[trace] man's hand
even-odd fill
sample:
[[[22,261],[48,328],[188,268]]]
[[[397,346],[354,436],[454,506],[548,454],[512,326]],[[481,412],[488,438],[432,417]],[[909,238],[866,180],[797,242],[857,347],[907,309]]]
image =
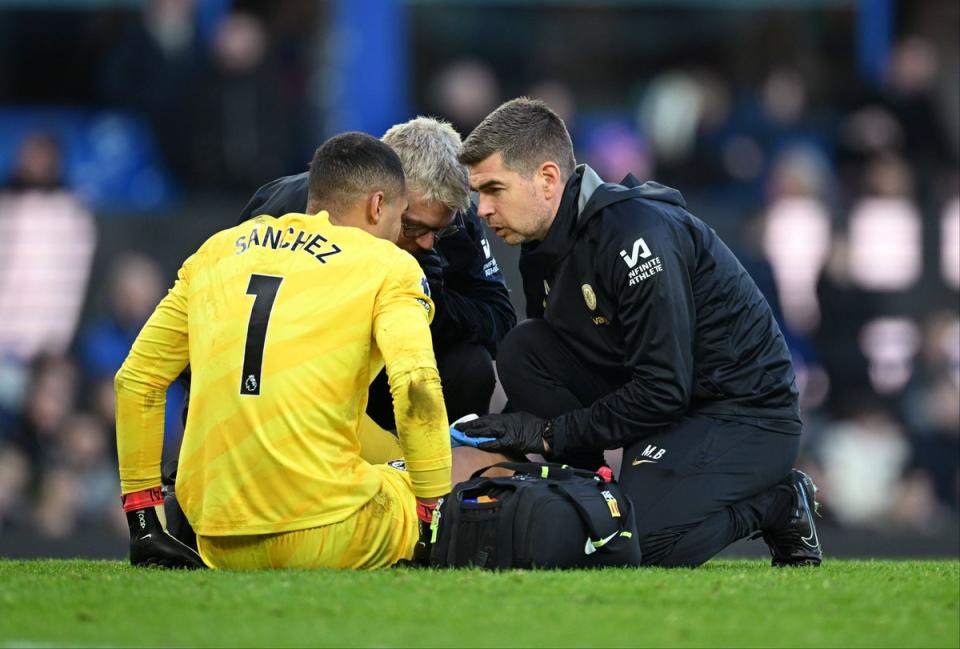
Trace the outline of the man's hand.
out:
[[[491,451],[516,451],[524,454],[531,453],[543,454],[548,451],[544,441],[544,433],[552,422],[523,412],[494,414],[481,417],[477,419],[457,424],[457,428],[469,437],[476,438],[492,438],[488,441],[483,441],[476,445],[479,449]]]
[[[163,504],[163,495],[160,487],[123,495],[123,503],[127,518],[130,532],[130,561],[133,566],[158,566],[168,568],[186,568],[190,569],[206,567],[199,555],[188,547],[168,534],[165,530],[157,509],[162,512]]]
[[[449,428],[452,448],[463,446],[477,448],[481,443],[494,441],[494,438],[484,437],[472,437],[465,434],[459,427],[462,423],[477,420],[478,416],[472,413],[462,417],[451,424]]]
[[[441,296],[444,286],[444,279],[443,270],[445,263],[441,255],[434,249],[418,251],[415,257],[425,275],[430,288],[431,297],[435,302]]]

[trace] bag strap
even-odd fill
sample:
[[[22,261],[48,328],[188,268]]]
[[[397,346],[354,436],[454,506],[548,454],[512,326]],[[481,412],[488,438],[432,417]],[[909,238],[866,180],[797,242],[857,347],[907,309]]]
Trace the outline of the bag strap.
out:
[[[558,480],[570,480],[575,477],[591,479],[598,478],[597,473],[564,465],[551,463],[515,462],[505,461],[484,467],[471,474],[470,480],[480,477],[485,472],[494,468],[504,468],[528,475],[543,478],[548,478]]]
[[[593,517],[580,501],[577,495],[573,493],[562,484],[558,483],[551,483],[549,487],[556,490],[568,499],[578,513],[587,529],[589,536],[587,546],[594,548],[589,553],[593,551],[610,549],[608,544],[615,542],[624,537],[629,538],[633,535],[629,529],[632,518],[632,510],[628,500],[620,499],[616,501],[618,506],[623,508],[619,517],[615,517],[619,528],[607,537],[602,536],[594,522]]]

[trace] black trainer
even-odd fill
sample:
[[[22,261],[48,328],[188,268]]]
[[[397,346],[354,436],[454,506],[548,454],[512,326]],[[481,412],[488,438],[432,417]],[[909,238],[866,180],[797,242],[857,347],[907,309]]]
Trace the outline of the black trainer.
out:
[[[802,471],[793,468],[790,479],[791,487],[795,499],[788,521],[778,529],[766,530],[761,535],[771,551],[773,567],[809,565],[819,566],[822,559],[822,551],[816,530],[815,517],[819,506],[815,499],[817,489],[810,477]]]

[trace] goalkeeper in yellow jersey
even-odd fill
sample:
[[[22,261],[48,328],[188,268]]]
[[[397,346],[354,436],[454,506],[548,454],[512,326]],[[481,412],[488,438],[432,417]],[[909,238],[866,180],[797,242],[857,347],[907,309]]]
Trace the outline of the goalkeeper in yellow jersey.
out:
[[[387,145],[365,134],[349,133],[333,137],[318,149],[311,164],[307,214],[257,218],[212,236],[183,265],[174,286],[144,326],[116,378],[118,451],[123,499],[131,530],[131,563],[177,566],[202,565],[194,552],[165,533],[161,517],[160,468],[165,390],[189,362],[192,368],[191,403],[180,454],[176,495],[195,532],[203,565],[228,568],[315,567],[376,568],[411,557],[418,538],[419,520],[429,519],[437,498],[450,490],[451,453],[447,420],[428,327],[434,311],[426,280],[414,259],[394,245],[407,204],[401,161]],[[371,464],[361,459],[359,434],[370,382],[385,364],[393,397],[400,445],[406,465]]]

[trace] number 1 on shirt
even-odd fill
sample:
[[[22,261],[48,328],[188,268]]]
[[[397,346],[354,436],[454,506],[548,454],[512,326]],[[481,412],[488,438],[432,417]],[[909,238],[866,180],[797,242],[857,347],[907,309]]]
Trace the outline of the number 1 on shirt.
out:
[[[268,324],[277,293],[284,277],[255,274],[251,274],[246,294],[255,296],[251,311],[247,332],[243,365],[240,384],[240,395],[259,396],[262,382],[261,376],[264,350]]]

